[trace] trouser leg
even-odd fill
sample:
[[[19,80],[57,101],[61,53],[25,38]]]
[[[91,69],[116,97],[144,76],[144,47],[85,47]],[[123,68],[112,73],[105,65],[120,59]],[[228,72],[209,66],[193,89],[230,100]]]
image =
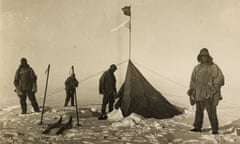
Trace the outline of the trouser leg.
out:
[[[115,109],[117,109],[121,107],[122,99],[123,98],[119,98],[115,105]]]
[[[66,91],[65,103],[64,106],[67,106],[70,98],[70,92],[68,91]]]
[[[114,94],[112,93],[110,93],[109,96],[109,112],[113,111],[114,98]]]
[[[103,96],[102,107],[102,111],[101,109],[102,114],[104,114],[105,116],[106,112],[106,106],[108,103],[108,96],[109,95],[105,94]]]
[[[26,114],[27,110],[26,97],[26,92],[23,92],[23,94],[19,96],[20,100],[21,110],[22,108],[22,114]]]
[[[194,127],[197,129],[201,129],[202,128],[204,113],[204,102],[202,101],[198,101],[200,102],[196,102],[196,109],[195,116]]]
[[[73,91],[70,96],[71,98],[71,106],[74,106],[74,102],[75,94]]]
[[[31,103],[35,112],[39,112],[40,111],[35,95],[36,94],[32,92],[28,92],[28,96]]]
[[[212,101],[208,100],[207,105],[206,103],[206,107],[208,115],[212,130],[212,132],[218,132],[219,127],[217,115],[217,110],[215,105],[213,105]]]

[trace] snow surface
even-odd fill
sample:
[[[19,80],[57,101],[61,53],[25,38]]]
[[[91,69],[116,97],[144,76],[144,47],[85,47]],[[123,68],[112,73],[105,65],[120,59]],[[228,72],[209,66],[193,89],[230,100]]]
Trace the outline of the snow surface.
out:
[[[75,107],[68,107],[60,109],[48,107],[46,107],[46,111],[43,118],[43,124],[39,125],[41,113],[34,113],[29,110],[28,114],[24,115],[19,114],[20,110],[19,106],[14,106],[12,107],[2,108],[0,111],[0,138],[1,144],[29,144],[33,143],[44,144],[57,144],[62,143],[66,144],[75,143],[91,144],[96,143],[119,143],[121,144],[126,143],[133,144],[137,143],[170,144],[189,144],[193,143],[200,144],[212,144],[216,143],[229,144],[235,144],[240,143],[240,138],[237,133],[240,127],[240,120],[233,121],[225,125],[220,125],[219,135],[212,135],[211,131],[208,127],[204,127],[205,130],[201,133],[197,132],[190,132],[192,120],[194,116],[194,111],[190,110],[185,112],[185,114],[169,119],[162,119],[162,120],[150,118],[146,119],[139,115],[133,113],[128,117],[122,118],[114,121],[112,120],[98,120],[96,116],[99,116],[99,110],[96,109],[92,110],[91,107],[79,108],[79,122],[81,126],[77,126]],[[63,115],[63,123],[67,123],[67,119],[71,114],[73,117],[73,128],[64,131],[63,135],[56,135],[57,128],[52,130],[49,135],[41,134],[48,125],[58,121],[59,117]]]

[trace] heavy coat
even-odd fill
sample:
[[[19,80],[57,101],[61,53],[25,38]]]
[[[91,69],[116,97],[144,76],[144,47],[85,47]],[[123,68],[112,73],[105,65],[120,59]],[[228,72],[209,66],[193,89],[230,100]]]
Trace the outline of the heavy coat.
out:
[[[77,79],[73,76],[71,76],[67,78],[65,82],[65,87],[68,92],[69,90],[72,91],[77,87],[79,83]]]
[[[116,79],[114,73],[109,70],[107,71],[105,71],[101,77],[99,81],[99,93],[102,94],[106,94],[112,92],[116,93]]]
[[[196,101],[203,101],[209,99],[209,98],[213,100],[213,104],[216,105],[218,105],[219,100],[223,99],[222,98],[221,93],[221,88],[224,84],[224,77],[222,72],[219,67],[215,64],[198,64],[194,69],[192,73],[190,84],[190,89],[188,93],[190,95],[191,99],[193,99]]]
[[[37,78],[37,77],[35,73],[32,68],[28,65],[24,66],[20,66],[17,70],[15,75],[14,84],[16,88],[16,92],[18,92],[18,94],[24,91],[28,91],[31,90],[32,92],[36,92],[37,88],[36,82]]]

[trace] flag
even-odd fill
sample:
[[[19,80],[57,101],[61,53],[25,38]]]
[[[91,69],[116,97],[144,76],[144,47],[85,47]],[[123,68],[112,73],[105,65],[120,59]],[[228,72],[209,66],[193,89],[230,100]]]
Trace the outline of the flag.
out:
[[[112,29],[111,32],[117,31],[118,30],[122,27],[124,27],[130,29],[130,20],[126,20],[128,21],[125,21],[118,26]]]
[[[123,22],[118,26],[112,29],[111,32],[117,31],[118,30],[122,27],[128,28],[131,32],[131,23],[130,19],[128,20],[127,20]],[[122,10],[124,15],[129,16],[131,16],[131,7],[130,6],[126,6],[121,9]]]
[[[127,16],[131,16],[131,7],[130,6],[126,6],[122,8],[123,14]]]

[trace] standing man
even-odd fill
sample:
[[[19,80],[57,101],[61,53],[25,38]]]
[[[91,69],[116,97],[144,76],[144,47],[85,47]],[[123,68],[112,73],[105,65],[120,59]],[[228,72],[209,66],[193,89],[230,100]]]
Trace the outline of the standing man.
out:
[[[71,99],[71,106],[74,106],[74,95],[76,90],[76,86],[77,88],[79,83],[75,76],[75,74],[72,74],[66,79],[65,84],[66,95],[65,102],[64,106],[67,106],[70,99]]]
[[[33,70],[29,65],[26,58],[21,58],[21,63],[19,67],[16,72],[14,81],[14,85],[16,89],[17,90],[15,90],[20,99],[21,108],[22,110],[22,114],[26,114],[27,110],[26,98],[28,97],[31,102],[32,105],[35,112],[40,112],[38,104],[35,97],[35,93],[37,92],[37,77]]]
[[[117,69],[117,66],[114,64],[112,64],[108,70],[104,72],[100,79],[99,88],[99,93],[102,94],[103,94],[102,107],[101,113],[102,111],[102,113],[99,119],[107,119],[106,110],[106,105],[109,104],[109,112],[113,111],[114,97],[115,99],[116,93],[116,79],[114,73]]]
[[[218,134],[219,124],[218,125],[217,111],[216,106],[217,108],[218,102],[222,99],[221,92],[221,88],[224,84],[224,77],[222,72],[218,66],[214,63],[212,58],[209,53],[207,48],[201,48],[200,53],[197,58],[199,64],[195,66],[195,67],[192,73],[190,84],[190,88],[188,91],[188,95],[190,96],[190,100],[192,105],[196,104],[196,110],[195,115],[194,128],[190,131],[201,132],[202,127],[204,114],[204,109],[206,108],[210,122],[212,130],[212,134]]]

